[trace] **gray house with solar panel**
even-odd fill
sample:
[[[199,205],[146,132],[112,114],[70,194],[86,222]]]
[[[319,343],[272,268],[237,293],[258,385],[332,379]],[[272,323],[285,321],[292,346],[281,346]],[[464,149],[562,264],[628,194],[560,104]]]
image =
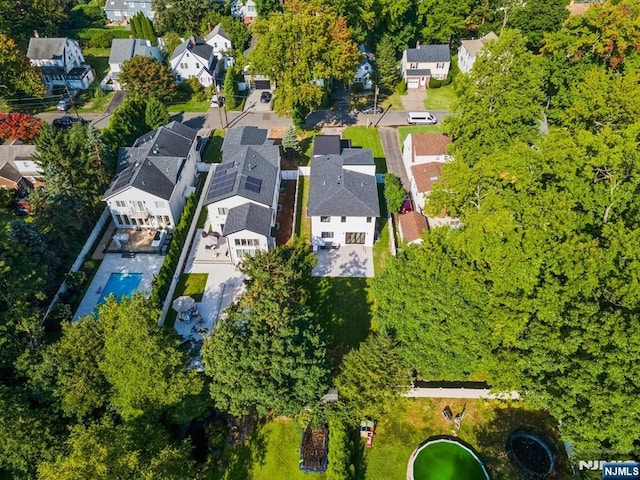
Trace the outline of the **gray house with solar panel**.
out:
[[[267,130],[254,127],[240,127],[228,130],[222,147],[223,161],[217,167],[207,192],[204,203],[208,210],[208,221],[212,231],[225,239],[228,245],[230,260],[235,264],[240,263],[244,257],[254,255],[256,251],[267,251],[275,246],[275,223],[280,181],[280,148],[267,138]]]
[[[120,148],[118,162],[117,174],[103,197],[110,211],[116,228],[173,229],[179,220],[187,197],[195,191],[196,165],[201,158],[197,148],[197,131],[180,123],[174,121],[137,139],[133,146]]]

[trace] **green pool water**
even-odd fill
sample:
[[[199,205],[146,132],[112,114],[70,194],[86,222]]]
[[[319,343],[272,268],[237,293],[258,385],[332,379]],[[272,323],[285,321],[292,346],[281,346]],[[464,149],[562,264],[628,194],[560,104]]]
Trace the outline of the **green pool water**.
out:
[[[437,440],[433,442],[429,442],[419,449],[413,461],[413,480],[488,480],[489,478],[478,458],[469,450],[457,442],[445,440]]]

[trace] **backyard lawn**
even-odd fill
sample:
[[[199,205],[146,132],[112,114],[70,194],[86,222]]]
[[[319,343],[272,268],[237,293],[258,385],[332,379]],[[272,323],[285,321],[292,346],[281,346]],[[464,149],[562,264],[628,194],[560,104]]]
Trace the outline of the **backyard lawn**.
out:
[[[210,95],[204,95],[204,99],[200,101],[196,98],[196,95],[189,92],[185,89],[178,89],[171,101],[167,103],[167,107],[170,113],[185,112],[207,112],[210,107]]]
[[[378,196],[380,207],[380,216],[378,219],[378,228],[380,232],[379,237],[373,248],[374,274],[377,276],[381,274],[384,268],[387,259],[390,254],[389,243],[389,235],[390,227],[387,215],[387,209],[386,200],[384,197],[384,184],[378,184]]]
[[[408,126],[401,126],[397,128],[397,132],[400,145],[404,145],[404,141],[409,134],[414,133],[444,133],[441,123],[436,125],[430,125]]]
[[[405,480],[408,460],[413,450],[428,438],[435,435],[454,435],[473,446],[487,467],[490,477],[494,479],[513,479],[520,478],[509,464],[504,451],[507,440],[511,432],[523,425],[533,425],[552,431],[557,422],[543,412],[524,409],[520,402],[515,402],[460,399],[404,399],[399,399],[386,417],[378,420],[377,434],[373,442],[373,447],[365,451],[366,480]],[[455,415],[464,410],[465,414],[459,431],[456,431],[453,425],[445,420],[442,413],[445,406],[449,406]]]
[[[194,273],[190,274],[181,274],[174,293],[172,301],[179,297],[184,295],[191,296],[196,302],[200,302],[202,299],[208,276],[206,273]],[[170,307],[164,325],[173,328],[177,314],[173,308]]]
[[[452,84],[451,84],[437,88],[431,88],[427,89],[427,96],[424,103],[427,110],[450,110],[452,102],[457,98]]]
[[[351,140],[353,146],[372,150],[376,166],[377,173],[386,173],[387,170],[384,152],[378,133],[377,129],[369,127],[357,126],[352,126],[344,129],[342,134],[342,138]]]
[[[308,203],[310,183],[309,181],[309,177],[300,175],[298,178],[298,193],[296,209],[295,228],[295,235],[296,235],[309,241],[311,240],[311,229],[310,218],[306,214],[306,210]]]
[[[216,129],[210,133],[209,142],[207,145],[204,153],[203,160],[206,163],[220,163],[222,160],[222,153],[221,149],[224,139],[226,131],[223,129]]]

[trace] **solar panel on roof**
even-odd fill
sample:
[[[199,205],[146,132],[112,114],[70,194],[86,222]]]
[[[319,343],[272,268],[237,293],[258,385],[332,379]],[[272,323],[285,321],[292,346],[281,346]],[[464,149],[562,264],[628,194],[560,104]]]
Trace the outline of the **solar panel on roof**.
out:
[[[257,193],[259,193],[260,192],[262,180],[251,176],[247,176],[245,183],[245,188],[250,191]]]
[[[128,184],[132,177],[134,173],[134,168],[129,167],[120,173],[116,178],[113,185],[112,190],[116,190]]]

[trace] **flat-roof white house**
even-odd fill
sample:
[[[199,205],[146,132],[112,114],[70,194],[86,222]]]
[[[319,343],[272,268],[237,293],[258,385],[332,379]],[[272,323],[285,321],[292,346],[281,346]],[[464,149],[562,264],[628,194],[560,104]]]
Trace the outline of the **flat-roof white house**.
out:
[[[312,245],[314,249],[347,245],[355,245],[372,246],[375,239],[375,225],[380,213],[373,155],[371,149],[344,148],[344,143],[338,135],[323,136],[315,136],[313,157],[311,160],[309,200],[307,214],[311,219]]]
[[[431,78],[441,80],[447,78],[449,72],[451,61],[449,47],[447,44],[430,45],[419,45],[415,48],[406,49],[403,53],[401,67],[402,75],[406,83],[408,88],[427,88]]]
[[[162,54],[158,47],[152,46],[150,41],[145,39],[113,39],[110,52],[109,61],[110,70],[103,81],[105,88],[111,88],[114,90],[121,90],[122,88],[118,80],[119,75],[121,71],[122,65],[125,61],[129,60],[135,56],[145,56],[154,58],[159,61],[162,61]]]
[[[95,78],[95,73],[91,66],[86,63],[80,47],[78,41],[67,38],[43,38],[35,37],[30,39],[27,52],[31,65],[41,68],[43,82],[49,91],[53,86],[61,86],[75,89],[86,90]]]
[[[231,55],[233,46],[230,35],[225,31],[221,24],[217,24],[208,34],[205,40],[207,44],[211,46],[213,50],[213,54],[217,57],[219,63],[222,63],[223,68],[226,69],[234,65],[234,57]]]
[[[200,83],[203,87],[208,87],[214,84],[218,73],[218,58],[214,54],[212,46],[208,44],[203,40],[194,36],[192,36],[180,44],[173,52],[170,59],[170,65],[171,69],[176,75],[176,81],[181,82],[190,78],[197,78]]]
[[[491,32],[486,35],[478,39],[474,39],[462,40],[461,45],[458,51],[458,59],[457,59],[459,70],[463,73],[468,73],[471,69],[477,57],[486,43],[493,40],[497,40],[498,36],[493,32]]]
[[[374,70],[373,65],[374,57],[372,53],[368,52],[365,45],[359,45],[359,50],[363,56],[361,63],[360,63],[354,76],[354,83],[361,83],[363,89],[368,90],[373,87],[373,74]]]
[[[280,148],[267,139],[267,130],[254,127],[239,127],[228,130],[222,146],[223,160],[217,167],[205,196],[204,204],[208,210],[208,218],[213,234],[222,237],[226,240],[231,263],[238,264],[245,257],[255,255],[256,251],[267,251],[275,246],[275,223],[280,182]]]
[[[120,147],[118,162],[118,172],[103,197],[109,209],[116,228],[127,228],[138,227],[152,229],[163,228],[172,230],[180,218],[187,198],[195,189],[194,184],[196,177],[197,164],[200,160],[200,155],[197,149],[197,131],[180,123],[174,121],[138,138],[132,147]]]

